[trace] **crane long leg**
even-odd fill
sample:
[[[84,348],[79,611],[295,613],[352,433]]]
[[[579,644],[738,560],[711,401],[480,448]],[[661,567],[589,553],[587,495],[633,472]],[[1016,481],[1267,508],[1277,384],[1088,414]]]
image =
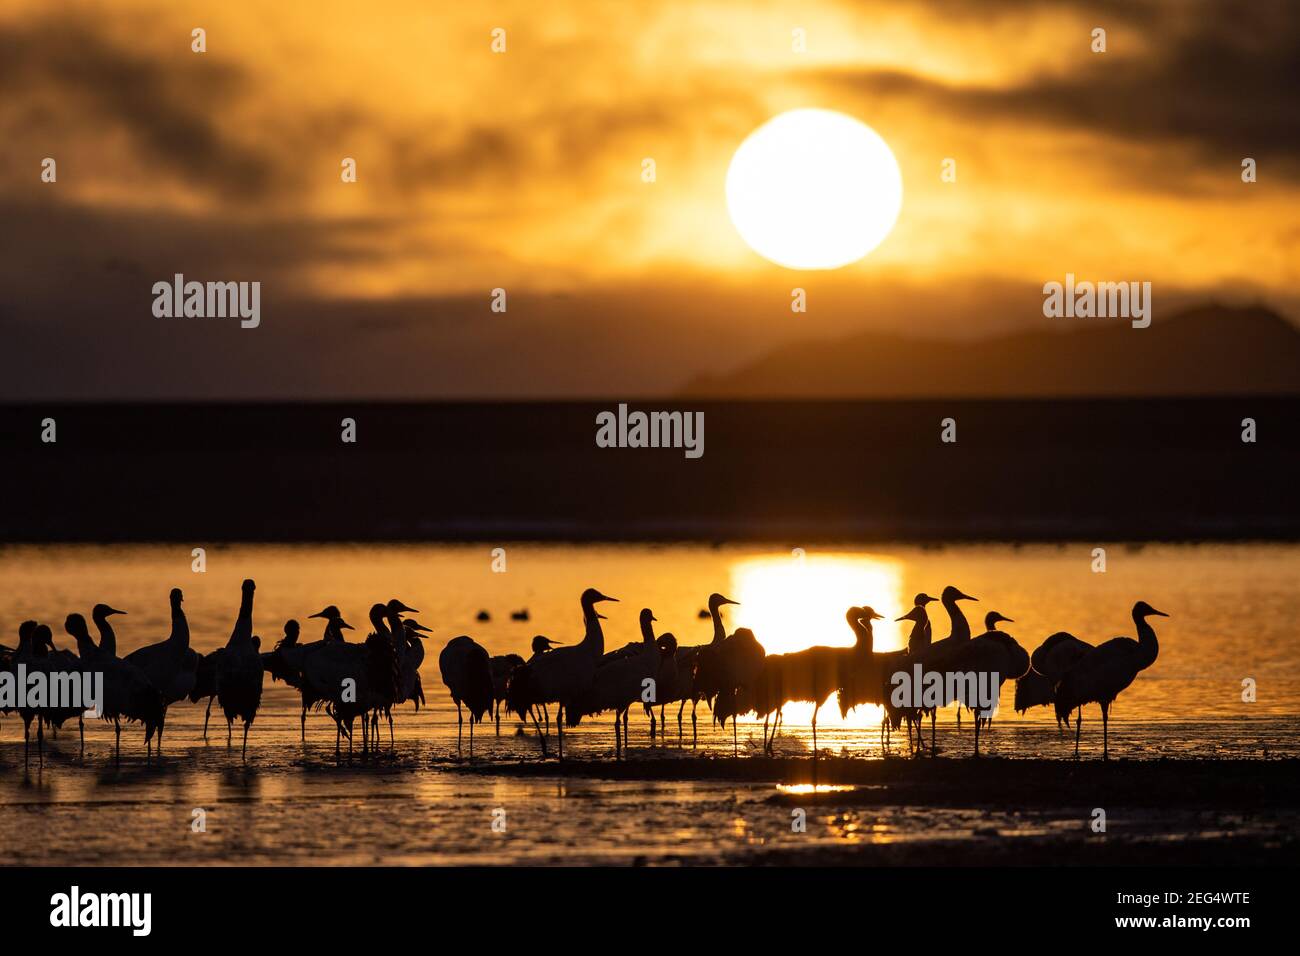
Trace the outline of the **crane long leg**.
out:
[[[458,699],[456,702],[458,715],[458,753],[461,748],[461,744],[463,728],[463,716],[461,703]]]
[[[1079,706],[1076,716],[1076,743],[1075,754],[1076,760],[1079,756],[1079,747],[1081,727],[1082,711],[1082,705]]]
[[[621,726],[621,716],[620,711],[616,710],[614,722],[614,726],[616,742],[616,761],[621,758],[621,744],[620,740]]]
[[[300,720],[300,727],[301,741],[305,744],[305,723],[307,711],[306,705],[304,704],[301,709]]]
[[[501,704],[498,700],[495,707],[495,733],[498,738],[500,735],[500,710]]]
[[[1103,760],[1108,760],[1108,716],[1109,704],[1103,702],[1101,709],[1103,720]]]
[[[208,727],[213,698],[209,696],[207,703],[203,731],[203,738],[206,742],[208,738]]]
[[[692,748],[697,750],[697,716],[696,709],[698,705],[698,701],[692,701],[692,715],[691,715],[693,734],[692,735]]]
[[[80,715],[78,719],[80,743],[80,750],[83,757],[84,757],[84,720]]]
[[[558,759],[563,760],[564,726],[564,712],[565,708],[563,703],[557,703],[557,720],[558,750]]]
[[[473,759],[474,731],[474,713],[471,711],[470,730],[470,742],[469,755],[471,760]],[[390,735],[391,733],[391,716],[390,718]]]
[[[241,751],[241,757],[246,763],[247,740],[250,722],[246,721],[244,724],[243,733],[243,739]]]
[[[686,700],[683,698],[679,707],[677,718],[677,723],[679,731],[679,748],[683,745],[683,716]]]
[[[975,735],[975,757],[979,758],[979,741],[980,727],[981,719],[977,710],[974,715]]]
[[[820,704],[816,704],[814,708],[812,719],[813,749],[813,756],[815,760],[818,752],[816,722]]]

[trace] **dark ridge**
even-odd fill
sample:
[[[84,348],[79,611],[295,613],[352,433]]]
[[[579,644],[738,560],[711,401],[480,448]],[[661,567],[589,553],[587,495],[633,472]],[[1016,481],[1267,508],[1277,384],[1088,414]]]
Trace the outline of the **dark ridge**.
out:
[[[958,397],[963,398],[1004,398],[1289,395],[1300,393],[1300,329],[1265,307],[1233,308],[1207,304],[1137,330],[1124,319],[1042,319],[1046,328],[969,342],[938,341],[868,333],[831,341],[805,342],[783,348],[732,371],[694,379],[683,389],[683,396],[696,399],[781,398],[845,399]]]

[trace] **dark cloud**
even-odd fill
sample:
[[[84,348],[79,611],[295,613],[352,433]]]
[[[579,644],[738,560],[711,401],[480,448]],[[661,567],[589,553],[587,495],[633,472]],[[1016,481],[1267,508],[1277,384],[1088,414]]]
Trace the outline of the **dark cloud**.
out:
[[[63,18],[39,20],[27,26],[0,26],[0,86],[5,89],[7,102],[22,112],[19,118],[30,140],[41,129],[81,134],[107,130],[125,131],[137,153],[161,172],[236,197],[258,197],[273,186],[275,167],[269,156],[231,140],[220,128],[223,111],[232,100],[247,93],[247,79],[237,68],[210,55],[196,56],[186,46],[169,59],[128,48],[87,26]],[[9,120],[9,128],[16,133],[20,124]]]
[[[1108,27],[1108,51],[1104,56],[1089,52],[1086,36],[1062,37],[1062,59],[1070,69],[1007,88],[946,85],[903,71],[841,70],[821,74],[823,83],[852,94],[914,99],[926,109],[945,111],[964,121],[986,119],[1087,129],[1135,143],[1174,143],[1192,148],[1201,163],[1234,165],[1244,156],[1276,158],[1294,175],[1300,166],[1300,111],[1295,108],[1295,83],[1300,74],[1300,21],[1290,6],[1279,2],[1243,3],[1220,0],[1206,3],[1113,5],[1096,11],[1097,25]],[[1035,7],[1055,6],[1093,9],[1084,4],[1040,4]],[[968,14],[981,6],[967,2],[958,6]],[[1138,46],[1137,52],[1124,46],[1126,38]]]

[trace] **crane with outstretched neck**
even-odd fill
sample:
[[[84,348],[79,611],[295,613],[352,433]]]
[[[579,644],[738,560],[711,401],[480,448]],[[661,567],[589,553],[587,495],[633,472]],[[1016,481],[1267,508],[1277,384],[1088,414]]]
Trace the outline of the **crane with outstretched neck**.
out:
[[[200,656],[190,648],[190,632],[183,606],[183,593],[178,587],[170,591],[171,629],[167,639],[139,648],[124,659],[141,668],[153,685],[162,695],[164,709],[163,718],[158,725],[157,751],[161,754],[167,706],[185,698],[194,690]]]
[[[1078,757],[1083,704],[1094,703],[1100,704],[1103,721],[1103,759],[1108,759],[1108,718],[1110,708],[1117,696],[1132,683],[1138,673],[1150,667],[1158,657],[1159,647],[1154,628],[1146,621],[1149,616],[1170,616],[1139,600],[1132,609],[1132,617],[1138,636],[1137,640],[1127,637],[1116,637],[1099,645],[1085,654],[1065,672],[1055,690],[1055,711],[1058,720],[1067,720],[1071,711],[1076,711],[1076,741],[1075,756]]]
[[[555,649],[535,658],[512,673],[507,692],[509,709],[523,717],[531,707],[552,702],[557,704],[558,755],[563,759],[564,713],[566,707],[586,693],[594,680],[596,668],[604,654],[604,636],[600,621],[606,619],[594,608],[598,603],[618,601],[594,588],[586,588],[580,599],[584,623],[584,637],[578,644]],[[546,753],[546,739],[542,736],[543,757]]]

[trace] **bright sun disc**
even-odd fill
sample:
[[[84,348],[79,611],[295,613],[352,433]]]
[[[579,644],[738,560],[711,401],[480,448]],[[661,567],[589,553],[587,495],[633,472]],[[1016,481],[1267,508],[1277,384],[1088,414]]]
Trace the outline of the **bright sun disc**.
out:
[[[869,127],[846,114],[820,109],[801,109],[779,114],[750,134],[734,154],[726,178],[727,205],[731,219],[744,241],[765,259],[792,269],[834,269],[851,263],[870,253],[890,232],[901,210],[902,180],[897,161],[885,141]]]

